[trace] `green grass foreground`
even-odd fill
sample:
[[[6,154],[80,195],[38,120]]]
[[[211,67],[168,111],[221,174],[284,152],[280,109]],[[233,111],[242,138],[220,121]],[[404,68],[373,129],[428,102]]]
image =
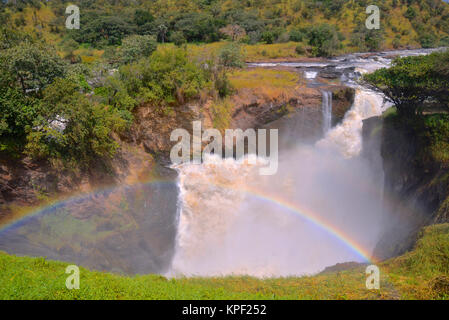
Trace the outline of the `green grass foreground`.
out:
[[[151,275],[128,277],[106,273],[90,271],[80,267],[80,290],[68,290],[65,286],[67,275],[65,270],[69,263],[50,261],[40,258],[21,257],[0,253],[0,299],[7,299],[449,299],[449,223],[427,227],[423,230],[414,250],[402,256],[380,264],[381,278],[381,290],[370,291],[365,288],[366,275],[364,267],[341,272],[296,278],[294,277],[262,280],[249,277],[203,278],[167,279],[161,276]]]

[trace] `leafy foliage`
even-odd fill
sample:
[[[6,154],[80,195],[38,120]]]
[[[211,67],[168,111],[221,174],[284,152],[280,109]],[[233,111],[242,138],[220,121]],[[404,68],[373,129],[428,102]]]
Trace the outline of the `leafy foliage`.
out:
[[[87,43],[96,47],[103,47],[109,45],[120,45],[123,38],[131,34],[152,35],[161,42],[173,41],[179,45],[184,39],[188,42],[212,42],[222,39],[241,40],[252,44],[261,41],[269,44],[290,41],[303,42],[308,40],[304,30],[311,27],[325,24],[332,25],[348,39],[356,32],[356,39],[350,42],[342,41],[343,45],[354,50],[400,47],[408,45],[436,46],[449,36],[449,4],[439,0],[395,0],[355,1],[333,0],[320,1],[314,0],[296,0],[292,1],[264,0],[244,2],[237,0],[215,0],[211,1],[195,0],[177,0],[171,1],[159,0],[127,2],[123,0],[109,1],[95,1],[77,0],[71,1],[84,9],[81,18],[81,30],[65,31],[63,18],[66,0],[53,0],[45,3],[41,1],[26,2],[20,1],[15,5],[7,5],[0,19],[9,23],[16,23],[20,29],[39,26],[41,35],[49,32],[53,35],[64,36],[68,34],[79,43]],[[381,9],[381,32],[368,31],[364,26],[367,6],[375,4]],[[22,13],[28,8],[37,13],[50,10],[53,16],[47,19],[38,15],[31,21]],[[324,50],[316,49],[317,54],[324,55],[324,51],[331,51],[341,45],[332,37],[325,40]],[[399,36],[401,41],[395,40]]]
[[[103,157],[112,157],[119,146],[110,136],[111,130],[117,132],[123,131],[126,126],[126,122],[117,110],[108,106],[90,102],[82,92],[77,84],[65,79],[58,79],[44,90],[44,96],[41,102],[37,118],[33,122],[34,128],[27,137],[28,143],[26,147],[27,153],[34,157],[45,158],[65,158],[81,160],[83,165],[89,165],[92,160]]]
[[[122,60],[125,64],[137,61],[140,58],[144,57],[148,57],[156,50],[157,44],[153,37],[148,35],[142,35],[144,36],[137,35],[133,35],[123,39],[122,44],[121,50],[122,56]]]
[[[436,52],[426,56],[411,57],[399,58],[394,61],[392,67],[388,69],[384,68],[377,71],[364,77],[364,81],[373,88],[384,93],[386,97],[396,105],[399,113],[408,116],[419,114],[426,110],[431,110],[437,108],[449,109],[449,96],[448,92],[449,84],[449,51],[443,52]]]
[[[120,110],[89,100],[84,91],[91,89],[85,77],[88,73],[85,69],[76,66],[70,67],[58,56],[53,48],[40,41],[31,41],[29,37],[13,37],[0,53],[0,150],[20,156],[26,154],[36,158],[61,158],[82,160],[80,164],[87,165],[96,158],[112,157],[118,146],[111,136],[112,131],[119,132],[125,128],[127,121]]]
[[[226,67],[235,68],[243,68],[245,65],[241,46],[235,43],[232,42],[222,48],[219,53],[220,64]]]
[[[341,45],[337,32],[334,27],[327,24],[322,24],[322,25],[311,27],[308,31],[309,44],[313,46],[313,50],[317,56],[332,56],[336,54],[337,50],[341,48]]]
[[[202,89],[211,85],[207,79],[205,70],[200,68],[187,58],[187,53],[184,49],[168,48],[155,51],[149,60],[143,60],[137,64],[121,68],[118,76],[122,81],[127,90],[128,96],[141,102],[147,102],[159,107],[168,106],[173,106],[179,103],[182,103],[197,97]]]
[[[64,76],[65,68],[64,62],[56,53],[53,49],[41,43],[32,43],[28,41],[24,41],[1,52],[2,67],[4,72],[12,76],[10,86],[18,85],[25,92],[29,90],[38,90],[48,85],[57,77]]]
[[[81,20],[81,26],[80,30],[70,30],[70,36],[79,43],[88,43],[97,47],[101,47],[107,45],[120,45],[123,38],[131,34],[135,33],[135,28],[122,18],[119,16],[107,16],[87,15],[87,17]]]

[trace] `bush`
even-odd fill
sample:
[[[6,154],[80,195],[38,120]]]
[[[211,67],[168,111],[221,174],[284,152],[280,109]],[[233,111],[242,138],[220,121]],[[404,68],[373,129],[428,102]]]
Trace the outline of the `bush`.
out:
[[[423,48],[432,48],[436,46],[437,40],[436,36],[434,34],[430,33],[424,33],[419,36],[419,41],[420,43]]]
[[[426,155],[431,155],[435,160],[447,165],[449,162],[449,115],[441,114],[436,114],[425,117],[424,122],[425,126],[424,135],[425,140],[423,145],[428,147],[430,152],[426,152]]]
[[[123,39],[121,48],[122,62],[125,63],[130,63],[138,60],[143,57],[148,57],[155,51],[157,47],[157,43],[153,37],[148,35],[133,35]]]
[[[414,19],[417,15],[416,11],[415,10],[412,6],[409,6],[405,14],[404,13],[404,17],[405,17],[410,20]]]
[[[439,46],[446,47],[448,47],[449,45],[449,36],[444,36],[446,37],[441,38],[439,44]]]
[[[309,44],[313,46],[313,53],[318,56],[327,56],[327,57],[335,55],[342,46],[338,38],[338,34],[335,29],[335,28],[327,24],[322,24],[322,25],[311,27],[308,31]]]
[[[363,27],[356,28],[351,36],[351,45],[357,47],[361,51],[367,50],[372,51],[379,50],[382,46],[384,39],[383,33],[379,30],[367,30]],[[397,40],[395,44],[398,44]],[[393,40],[393,45],[395,42]]]
[[[296,42],[301,42],[305,39],[306,35],[301,31],[297,29],[294,29],[290,32],[289,37],[290,35],[290,40]]]
[[[187,42],[185,38],[183,33],[179,31],[176,31],[172,33],[170,37],[170,41],[173,42],[176,46],[180,46],[186,43]]]
[[[249,43],[250,44],[254,44],[258,43],[261,39],[261,33],[257,31],[253,31],[248,33]]]
[[[296,46],[295,51],[298,55],[304,55],[306,52],[305,47],[304,49],[303,45],[300,44]]]
[[[396,37],[393,41],[392,43],[393,47],[393,48],[397,49],[400,48],[401,44],[400,42],[400,38]]]
[[[262,33],[261,40],[268,44],[272,44],[274,41],[275,37],[273,33],[269,31],[266,31]]]
[[[228,44],[221,49],[219,53],[219,64],[225,67],[236,68],[243,68],[245,65],[244,58],[242,53],[242,49],[240,45],[232,42]]]
[[[111,132],[120,132],[126,128],[126,122],[117,110],[108,106],[91,102],[81,93],[78,84],[66,79],[58,79],[44,90],[44,96],[39,108],[39,112],[33,123],[33,128],[27,137],[26,153],[35,158],[64,158],[70,160],[74,159],[82,161],[80,163],[87,166],[98,157],[112,157],[116,152],[118,145],[111,136]]]
[[[103,91],[103,101],[112,105],[119,109],[131,111],[135,106],[141,103],[149,103],[162,109],[179,105],[199,96],[200,91],[206,88],[213,88],[210,71],[214,66],[210,63],[206,63],[199,65],[189,61],[186,50],[179,48],[160,48],[153,53],[151,57],[142,59],[138,62],[120,67],[119,71],[107,79],[107,82]]]
[[[276,41],[278,43],[285,43],[290,41],[290,37],[289,34],[284,32],[285,33],[281,33],[278,37]]]

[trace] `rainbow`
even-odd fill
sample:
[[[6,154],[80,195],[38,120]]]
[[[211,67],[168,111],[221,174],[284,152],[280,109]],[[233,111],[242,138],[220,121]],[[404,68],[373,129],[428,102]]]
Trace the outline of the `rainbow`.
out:
[[[368,250],[364,248],[351,238],[351,236],[336,227],[307,208],[301,207],[294,203],[288,200],[259,190],[247,188],[232,188],[226,185],[214,184],[215,186],[247,194],[261,200],[285,209],[289,212],[320,228],[322,230],[330,234],[343,243],[353,251],[368,262],[375,262],[376,260]],[[26,215],[21,217],[17,220],[11,222],[0,227],[0,233],[14,227],[19,227],[33,217],[50,212],[54,209],[64,206],[73,202],[82,200],[99,193],[109,192],[118,189],[116,187],[97,190],[93,193],[78,195],[74,196],[57,201],[48,206],[39,209]],[[165,180],[154,180],[150,182],[126,186],[123,188],[162,184],[168,184],[172,185],[176,182]]]
[[[85,200],[95,195],[111,192],[120,188],[135,188],[141,186],[164,184],[167,185],[172,185],[176,183],[174,181],[166,180],[153,180],[149,182],[143,183],[138,183],[124,186],[120,187],[117,186],[100,188],[92,192],[88,193],[81,193],[73,194],[69,196],[53,200],[51,203],[40,207],[21,216],[17,219],[10,222],[4,224],[0,224],[0,236],[1,233],[14,227],[19,227],[34,217],[48,213],[49,213],[56,209],[66,206],[79,201]]]
[[[308,209],[299,206],[295,203],[280,197],[276,197],[265,192],[261,192],[260,190],[242,189],[243,192],[262,200],[273,204],[279,207],[286,209],[290,212],[309,222],[330,234],[345,244],[368,262],[375,262],[376,258],[370,253],[370,251],[364,248],[355,241],[347,234],[340,230],[324,219],[320,217]]]
[[[353,251],[366,260],[366,262],[373,263],[377,262],[377,260],[370,252],[370,251],[364,248],[351,238],[348,234],[337,228],[329,222],[319,216],[309,209],[299,206],[295,203],[283,198],[269,194],[263,191],[252,188],[231,188],[225,185],[217,184],[212,184],[217,187],[245,193],[256,198],[285,209],[291,213],[318,227],[322,230],[333,236],[343,243]]]

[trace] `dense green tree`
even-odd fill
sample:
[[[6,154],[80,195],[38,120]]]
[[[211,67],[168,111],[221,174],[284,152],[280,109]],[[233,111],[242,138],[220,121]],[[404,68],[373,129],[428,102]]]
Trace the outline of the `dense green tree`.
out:
[[[189,60],[186,51],[182,49],[168,49],[155,51],[148,62],[143,62],[140,66],[142,69],[142,88],[140,92],[144,99],[156,105],[173,105],[178,103],[182,103],[198,96],[200,91],[204,88],[210,85],[205,73],[199,66]]]
[[[135,12],[134,17],[134,21],[136,24],[139,27],[149,23],[152,23],[154,20],[154,16],[149,12],[141,9],[137,9]]]
[[[222,66],[226,67],[235,68],[241,68],[245,66],[245,63],[243,55],[241,46],[236,43],[232,42],[222,47],[219,53],[219,62]]]
[[[371,51],[376,51],[381,48],[384,41],[384,35],[382,30],[377,30],[375,29],[369,30],[362,24],[355,28],[351,36],[351,45],[357,47],[361,52],[366,50]]]
[[[290,34],[290,40],[292,41],[301,42],[305,39],[306,35],[302,30],[298,29],[294,28],[296,29],[291,30],[289,36]]]
[[[62,59],[57,55],[54,49],[41,43],[32,43],[27,41],[23,41],[17,45],[5,50],[1,51],[2,61],[2,69],[12,77],[11,85],[18,84],[24,93],[31,90],[37,91],[43,88],[52,82],[54,78],[64,76],[66,69],[66,65]]]
[[[268,44],[272,44],[274,41],[275,37],[273,33],[274,32],[268,31],[264,31],[261,36],[261,40]]]
[[[188,59],[186,50],[182,48],[167,47],[158,49],[148,58],[144,58],[135,63],[121,66],[118,72],[108,78],[104,87],[96,89],[96,93],[103,98],[103,102],[111,105],[120,110],[132,110],[137,104],[148,103],[163,111],[170,109],[188,101],[199,97],[201,91],[212,93],[215,89],[221,96],[229,93],[229,84],[221,67],[210,58],[194,62]]]
[[[70,34],[73,39],[79,43],[88,43],[96,47],[101,47],[105,45],[120,45],[122,39],[128,35],[135,33],[135,26],[131,25],[120,16],[108,16],[86,15],[88,16],[81,21],[81,28],[78,30],[70,30]]]
[[[418,38],[418,39],[420,43],[423,48],[430,48],[435,47],[435,46],[437,43],[437,38],[433,33],[427,32],[423,32],[425,33],[420,34]]]
[[[220,38],[219,29],[224,25],[210,15],[206,13],[193,13],[189,13],[181,14],[176,20],[174,27],[174,31],[179,31],[183,33],[186,40],[190,42],[201,41],[209,42],[216,41]]]
[[[171,33],[170,37],[170,41],[174,43],[176,46],[180,46],[186,43],[187,41],[184,36],[183,32],[179,31],[175,31]]]
[[[91,102],[80,91],[80,87],[76,83],[66,79],[55,79],[57,80],[44,90],[44,96],[40,104],[39,113],[33,123],[33,128],[28,135],[26,149],[27,153],[36,158],[61,158],[81,160],[80,164],[88,165],[97,158],[114,156],[119,144],[110,136],[113,131],[120,132],[126,128],[126,122],[115,108],[105,105]]]
[[[386,98],[395,104],[400,114],[408,117],[420,114],[424,111],[428,110],[444,108],[449,111],[449,51],[443,52],[436,52],[426,56],[408,57],[395,59],[392,66],[393,67],[380,69],[373,73],[364,76],[364,82],[374,89],[382,92]]]
[[[313,50],[317,56],[322,56],[328,56],[327,57],[335,55],[340,48],[341,50],[341,43],[338,37],[338,33],[333,26],[326,24],[320,24],[322,25],[312,27],[308,30],[307,34],[309,41],[309,45],[313,46]]]
[[[123,63],[128,63],[136,61],[143,57],[148,57],[155,51],[157,47],[157,43],[155,39],[151,36],[147,35],[133,35],[123,39],[122,43],[121,50],[122,59]]]

